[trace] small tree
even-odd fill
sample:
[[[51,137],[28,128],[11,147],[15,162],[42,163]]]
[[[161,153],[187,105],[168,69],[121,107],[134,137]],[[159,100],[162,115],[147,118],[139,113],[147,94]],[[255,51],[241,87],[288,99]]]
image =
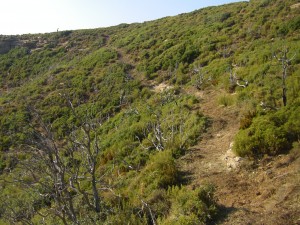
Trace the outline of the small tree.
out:
[[[203,90],[205,85],[208,80],[211,80],[211,78],[206,79],[206,74],[203,70],[201,66],[200,66],[193,68],[193,74],[197,75],[196,76],[194,84],[197,89],[199,90]]]
[[[229,83],[230,81],[230,86],[229,88],[230,92],[234,92],[234,91],[237,85],[238,86],[244,88],[246,88],[248,85],[248,81],[236,76],[236,72],[234,72],[233,68],[230,67],[229,72],[230,70]]]
[[[51,201],[51,205],[47,210],[47,214],[41,213],[39,207],[34,211],[42,217],[50,217],[59,219],[62,223],[66,225],[70,222],[73,224],[80,224],[82,215],[79,213],[83,208],[87,209],[86,213],[92,213],[99,219],[101,211],[101,200],[99,194],[99,178],[96,173],[98,158],[100,152],[99,135],[96,130],[101,125],[101,121],[92,119],[87,110],[84,116],[79,116],[76,112],[70,100],[64,95],[76,120],[79,121],[80,126],[71,128],[68,136],[63,140],[56,138],[52,130],[51,124],[45,124],[39,113],[35,110],[29,109],[32,119],[30,123],[32,138],[27,140],[21,147],[27,153],[29,157],[19,163],[22,175],[14,181],[24,185],[35,193]],[[91,185],[91,190],[86,188],[86,184]],[[90,217],[89,220],[94,221]]]
[[[278,50],[278,51],[274,53],[274,58],[281,64],[282,70],[282,97],[283,105],[286,106],[287,104],[287,93],[286,80],[288,76],[288,69],[290,65],[291,67],[291,62],[295,56],[296,55],[292,56],[294,57],[288,58],[289,48],[285,47],[284,46],[283,50]]]
[[[54,200],[54,206],[51,208],[50,213],[61,220],[66,225],[70,220],[75,224],[79,224],[74,205],[74,196],[72,192],[71,186],[68,182],[68,178],[71,171],[69,168],[63,155],[67,149],[62,149],[58,144],[54,137],[53,133],[51,132],[50,127],[41,122],[40,117],[38,119],[41,123],[37,126],[32,126],[33,130],[33,139],[27,141],[26,145],[28,152],[31,156],[28,161],[22,162],[21,167],[22,165],[25,171],[31,171],[33,179],[28,185],[35,190],[38,189],[41,195]],[[48,215],[40,215],[45,217]]]

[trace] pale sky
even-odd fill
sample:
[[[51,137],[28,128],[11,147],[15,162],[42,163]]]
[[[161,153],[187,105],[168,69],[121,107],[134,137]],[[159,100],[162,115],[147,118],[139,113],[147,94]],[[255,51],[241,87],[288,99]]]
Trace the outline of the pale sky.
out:
[[[190,12],[208,6],[219,5],[234,2],[238,2],[242,0],[0,0],[0,34],[8,35],[12,34],[39,33],[55,32],[57,29],[61,30],[68,30],[83,29],[105,27],[126,23],[142,22],[157,19],[168,16],[173,16],[181,13]]]

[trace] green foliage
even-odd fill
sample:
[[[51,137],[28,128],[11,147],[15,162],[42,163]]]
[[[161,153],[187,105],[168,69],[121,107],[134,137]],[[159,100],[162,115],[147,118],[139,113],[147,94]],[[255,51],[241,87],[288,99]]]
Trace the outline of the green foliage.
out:
[[[292,148],[292,142],[299,140],[300,128],[299,120],[295,116],[299,111],[299,107],[292,107],[284,108],[276,112],[261,116],[253,119],[251,125],[247,128],[243,130],[240,130],[235,139],[234,151],[241,156],[247,156],[258,157],[262,156],[266,154],[274,155],[286,152]]]
[[[194,190],[189,190],[184,187],[180,188],[176,186],[169,189],[168,192],[172,199],[171,204],[171,210],[168,216],[165,220],[161,220],[160,224],[181,224],[191,225],[196,224],[205,224],[214,217],[217,213],[217,209],[215,201],[213,196],[214,192],[214,188],[208,184],[207,186],[203,186],[198,188]]]
[[[118,56],[117,52],[116,51],[104,48],[100,48],[100,49],[93,52],[81,60],[81,65],[79,65],[83,68],[85,68],[88,70],[94,69],[96,67],[102,67],[104,66],[113,60],[116,60]]]
[[[224,95],[220,97],[219,96],[218,102],[220,105],[225,106],[225,107],[230,106],[234,104],[235,100],[234,96],[230,95],[226,94],[228,95]]]
[[[98,143],[102,153],[96,157],[96,176],[101,202],[101,213],[97,213],[86,204],[81,194],[68,186],[66,193],[71,195],[79,222],[83,224],[121,224],[125,222],[135,224],[153,224],[153,220],[160,224],[206,224],[216,212],[211,186],[190,190],[181,184],[182,175],[178,169],[176,159],[184,155],[186,150],[197,143],[207,128],[207,119],[201,114],[201,99],[192,93],[195,85],[202,92],[212,87],[233,93],[221,95],[218,101],[220,105],[240,107],[244,112],[240,122],[240,131],[236,137],[234,149],[241,156],[259,157],[265,154],[277,154],[288,151],[300,138],[299,110],[300,100],[300,82],[298,72],[300,68],[300,45],[298,36],[299,18],[297,9],[289,8],[298,1],[292,0],[253,0],[223,6],[206,8],[176,17],[170,17],[141,24],[123,24],[114,27],[89,30],[67,31],[36,35],[0,36],[0,41],[13,38],[18,45],[0,55],[0,160],[1,192],[0,223],[40,223],[44,220],[37,212],[50,214],[45,220],[45,224],[59,224],[63,222],[48,210],[57,206],[52,197],[55,182],[47,180],[49,172],[43,159],[33,157],[35,148],[28,148],[28,142],[40,143],[36,138],[36,132],[45,136],[41,122],[51,131],[52,141],[59,149],[62,162],[66,167],[65,183],[69,184],[73,174],[87,172],[82,155],[83,145],[71,154],[70,150],[79,139],[87,144],[82,128],[92,128],[90,139],[92,144]],[[273,58],[275,49],[290,48],[290,63],[286,80],[288,103],[286,107],[282,107],[282,93],[281,66]],[[229,82],[229,67],[240,81],[247,80],[249,84],[245,89]],[[91,197],[93,190],[91,183],[83,176],[80,181],[83,192]],[[46,191],[32,179],[47,183],[50,188]],[[157,90],[153,87],[162,82],[169,88]],[[22,182],[3,182],[3,180],[16,181],[16,177],[26,183],[26,190]],[[23,169],[26,161],[32,170]],[[91,126],[86,125],[88,121],[92,122]],[[34,159],[34,163],[27,162]]]
[[[6,189],[5,188],[2,192],[0,196],[1,201],[0,205],[1,211],[1,218],[8,222],[13,223],[19,222],[23,223],[27,223],[29,222],[31,217],[34,215],[35,211],[39,209],[45,205],[45,203],[41,197],[36,194],[34,194],[22,191],[22,189],[19,189],[15,187],[8,190]]]
[[[169,186],[176,184],[176,183],[178,179],[178,171],[173,157],[172,156],[172,152],[170,151],[163,151],[155,154],[154,156],[150,157],[149,163],[147,164],[145,168],[142,172],[140,176],[141,176],[141,180],[138,181],[138,184],[145,187],[153,190],[159,188],[166,188]]]
[[[250,127],[252,123],[253,118],[255,117],[257,113],[255,112],[257,111],[250,111],[246,112],[240,120],[240,129],[245,129]]]

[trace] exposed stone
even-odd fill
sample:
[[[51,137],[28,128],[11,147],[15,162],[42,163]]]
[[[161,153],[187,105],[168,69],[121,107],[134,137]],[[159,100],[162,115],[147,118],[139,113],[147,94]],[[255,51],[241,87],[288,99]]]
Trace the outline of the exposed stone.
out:
[[[222,158],[225,162],[227,167],[229,170],[236,169],[240,167],[242,162],[243,162],[243,158],[241,157],[236,156],[232,150],[233,144],[233,142],[231,142],[229,148],[225,154],[225,155],[222,156]]]
[[[4,54],[10,51],[11,49],[21,45],[20,41],[18,40],[14,37],[6,36],[8,37],[0,37],[0,54]]]

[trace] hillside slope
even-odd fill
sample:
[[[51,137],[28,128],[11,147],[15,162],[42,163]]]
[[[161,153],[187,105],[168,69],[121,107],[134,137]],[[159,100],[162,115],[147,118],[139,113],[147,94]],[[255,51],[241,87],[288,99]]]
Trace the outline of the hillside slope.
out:
[[[276,224],[299,224],[300,168],[300,121],[299,117],[300,109],[300,8],[297,0],[252,0],[249,1],[202,9],[189,13],[140,24],[123,24],[113,27],[90,30],[65,31],[38,35],[0,36],[0,224]]]
[[[240,115],[239,110],[234,106],[225,107],[219,105],[217,97],[221,92],[215,90],[201,93],[202,98],[201,107],[205,115],[212,119],[212,124],[207,133],[200,142],[189,150],[186,155],[180,159],[179,164],[182,171],[187,174],[191,183],[189,185],[192,189],[204,183],[214,184],[216,188],[215,196],[220,207],[220,214],[218,219],[211,224],[286,224],[298,224],[300,211],[299,202],[300,188],[299,190],[300,168],[300,163],[299,150],[295,150],[287,155],[281,155],[274,157],[265,156],[262,160],[255,161],[244,158],[236,157],[232,151],[232,145],[234,138],[239,128],[238,118]],[[193,93],[197,94],[197,90]]]

